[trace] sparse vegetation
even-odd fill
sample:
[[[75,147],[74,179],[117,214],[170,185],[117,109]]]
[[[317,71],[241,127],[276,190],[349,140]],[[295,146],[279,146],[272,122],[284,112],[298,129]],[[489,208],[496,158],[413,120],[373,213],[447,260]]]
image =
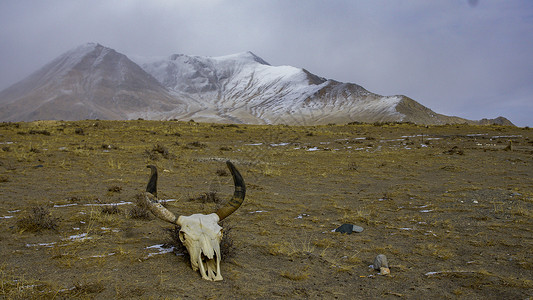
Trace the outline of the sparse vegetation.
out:
[[[28,134],[35,135],[44,135],[48,136],[52,134],[47,130],[36,130],[32,129],[28,131]]]
[[[234,257],[236,249],[235,248],[233,236],[233,230],[234,226],[229,223],[226,222],[222,224],[223,230],[223,236],[220,245],[221,251],[221,255],[223,260],[227,260]]]
[[[410,124],[363,124],[318,126],[226,125],[176,121],[166,122],[142,120],[122,121],[87,120],[78,122],[47,121],[0,124],[0,238],[3,256],[0,262],[0,298],[13,299],[50,298],[171,298],[182,295],[199,298],[339,298],[369,299],[395,296],[404,298],[527,299],[533,287],[533,266],[530,255],[533,220],[533,191],[530,183],[533,176],[533,130],[501,126],[444,125],[427,127]],[[152,216],[139,198],[146,187],[150,172],[145,165],[156,164],[159,171],[158,196],[169,210],[177,214],[212,213],[233,194],[232,178],[223,165],[226,160],[234,162],[246,181],[247,195],[243,206],[223,222],[222,284],[204,282],[189,266],[189,259],[180,254],[177,229]],[[377,271],[368,267],[378,253],[387,255],[392,276],[379,276]],[[365,228],[361,233],[343,234],[331,232],[345,222]],[[179,255],[168,253],[171,245]]]
[[[152,150],[152,152],[159,153],[163,158],[168,159],[169,157],[169,153],[168,149],[164,146],[160,144],[156,144]]]
[[[121,211],[118,206],[119,205],[105,205],[107,206],[102,206],[102,213],[107,214],[113,215],[114,214],[120,214],[121,212]]]
[[[223,177],[230,176],[230,173],[225,169],[217,169],[216,174],[217,175]]]
[[[122,187],[117,185],[113,185],[108,188],[108,191],[114,193],[120,193],[122,191]]]
[[[144,199],[142,198],[142,194],[137,194],[135,197],[135,205],[131,207],[128,213],[128,216],[133,219],[150,219],[150,213],[147,206],[146,205]]]
[[[160,144],[156,144],[151,150],[145,150],[145,155],[151,160],[155,160],[153,161],[159,160],[160,155],[163,159],[167,159],[171,158],[168,148]]]
[[[201,194],[198,196],[191,197],[187,200],[190,201],[198,201],[202,203],[214,203],[219,204],[223,202],[223,198],[222,200],[218,195],[216,191],[208,191],[210,192],[205,192]]]
[[[207,146],[207,145],[198,141],[193,141],[195,142],[188,143],[187,146],[195,148],[206,148]]]
[[[27,216],[21,218],[17,221],[17,225],[20,231],[39,232],[43,230],[49,230],[56,229],[58,225],[58,218],[52,217],[50,212],[48,208],[42,206],[38,206],[31,209],[31,213]]]
[[[148,210],[145,208],[144,208],[137,206],[132,206],[128,214],[130,218],[135,219],[150,219],[150,215]]]

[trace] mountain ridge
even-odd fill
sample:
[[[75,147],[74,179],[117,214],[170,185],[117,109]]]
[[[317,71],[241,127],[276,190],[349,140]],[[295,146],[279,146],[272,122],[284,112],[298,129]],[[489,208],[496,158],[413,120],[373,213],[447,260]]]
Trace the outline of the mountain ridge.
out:
[[[301,68],[289,66],[273,66],[251,51],[216,57],[209,57],[174,54],[164,57],[130,57],[97,43],[88,43],[69,50],[24,79],[0,92],[0,121],[31,121],[40,119],[65,120],[94,119],[177,119],[224,123],[310,125],[357,122],[410,122],[420,124],[436,124],[457,123],[486,124],[493,122],[504,125],[513,125],[510,121],[502,117],[477,121],[441,115],[403,95],[383,96],[373,93],[354,83],[345,83],[321,77]]]

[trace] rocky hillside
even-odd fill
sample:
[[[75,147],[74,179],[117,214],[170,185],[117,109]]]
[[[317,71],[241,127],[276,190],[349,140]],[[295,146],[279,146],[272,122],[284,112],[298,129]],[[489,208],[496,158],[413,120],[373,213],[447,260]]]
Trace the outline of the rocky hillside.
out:
[[[381,96],[368,91],[357,84],[340,82],[315,75],[304,69],[288,66],[272,66],[255,54],[248,52],[219,57],[205,57],[177,54],[166,57],[147,58],[143,57],[128,57],[102,45],[90,43],[69,51],[18,83],[0,92],[0,121],[28,121],[41,119],[64,120],[97,119],[176,119],[228,123],[310,125],[318,124],[360,122],[411,122],[421,124],[475,123],[512,125],[507,119],[475,121],[441,115],[405,96]]]
[[[6,121],[27,121],[43,119],[59,120],[104,119],[125,119],[130,114],[135,114],[140,112],[156,110],[163,113],[173,110],[183,111],[186,105],[168,93],[167,89],[124,55],[110,49],[97,44],[87,44],[65,53],[25,79],[8,88],[0,93],[0,119]]]

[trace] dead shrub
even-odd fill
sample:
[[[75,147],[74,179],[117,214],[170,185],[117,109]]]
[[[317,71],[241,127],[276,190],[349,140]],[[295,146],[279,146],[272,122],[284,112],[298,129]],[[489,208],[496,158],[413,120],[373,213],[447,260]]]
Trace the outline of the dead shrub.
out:
[[[106,205],[102,207],[101,212],[104,214],[111,214],[109,215],[116,214],[120,214],[121,212],[121,211],[118,206],[119,205]]]
[[[206,148],[207,146],[206,144],[196,141],[192,142],[187,144],[187,145],[192,147],[201,148]]]
[[[171,133],[165,134],[165,136],[172,136],[181,137],[181,133],[177,132],[175,132]]]
[[[32,208],[32,212],[27,216],[22,218],[17,221],[17,225],[20,229],[22,231],[39,232],[43,230],[48,230],[55,229],[58,225],[58,218],[52,217],[49,211],[46,207],[39,206]]]
[[[156,144],[151,150],[145,150],[145,155],[149,157],[152,160],[158,160],[160,154],[163,158],[168,159],[171,157],[171,156],[167,148],[164,146],[160,144]]]
[[[354,162],[350,162],[352,163],[349,163],[348,168],[348,170],[354,171],[358,171],[359,166],[358,165],[358,164]]]
[[[110,186],[108,189],[109,192],[120,193],[122,191],[122,187],[115,185],[114,186]]]
[[[145,202],[142,194],[137,194],[135,201],[135,206],[132,207],[128,213],[128,216],[133,219],[142,219],[146,220],[150,219],[150,217],[149,210]]]
[[[162,158],[168,159],[169,155],[169,152],[167,148],[160,144],[156,144],[152,150],[152,152],[155,152],[160,154],[164,157]]]
[[[167,228],[162,229],[169,235],[169,239],[163,246],[164,248],[168,248],[173,247],[174,249],[174,253],[179,254],[185,254],[189,255],[186,248],[179,238],[179,233],[181,229],[181,227],[177,225],[173,226],[175,227]]]
[[[34,135],[39,134],[43,135],[47,135],[48,136],[52,134],[49,131],[45,130],[31,130],[27,133]]]
[[[155,153],[149,150],[145,150],[144,155],[148,157],[151,160],[155,161],[159,159],[158,155],[156,154],[158,153]]]
[[[216,171],[216,175],[223,177],[229,176],[230,175],[226,169],[219,169]]]
[[[131,208],[128,214],[130,218],[135,219],[143,219],[147,220],[151,218],[150,217],[148,210],[145,209],[138,206],[135,206]]]
[[[76,282],[73,289],[69,291],[69,292],[77,297],[83,296],[87,296],[91,294],[98,294],[105,290],[105,285],[102,283],[104,282],[85,283]]]
[[[41,151],[39,149],[32,146],[30,146],[29,152],[36,153],[40,153]]]
[[[199,201],[202,203],[209,203],[213,202],[214,203],[219,204],[223,201],[218,195],[216,191],[211,191],[203,193],[202,194],[196,197],[192,197],[187,200],[190,201]]]
[[[458,148],[460,147],[457,146],[456,146],[452,147],[452,148],[448,150],[443,152],[444,154],[453,155],[455,154],[460,155],[464,155],[464,151]]]
[[[220,224],[223,228],[223,235],[220,246],[221,250],[221,256],[226,259],[234,256],[235,250],[233,236],[232,234],[233,226],[229,224]]]

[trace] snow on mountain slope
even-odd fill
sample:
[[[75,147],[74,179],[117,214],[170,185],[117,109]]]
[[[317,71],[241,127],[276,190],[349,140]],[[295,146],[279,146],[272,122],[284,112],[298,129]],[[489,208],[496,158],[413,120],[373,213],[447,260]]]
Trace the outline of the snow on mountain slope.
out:
[[[383,96],[372,93],[357,84],[337,82],[315,75],[304,69],[288,66],[273,66],[251,52],[247,52],[217,57],[206,57],[175,54],[168,57],[132,57],[133,61],[126,56],[111,49],[95,43],[89,43],[68,51],[23,80],[0,92],[0,121],[29,121],[41,119],[77,120],[82,119],[173,119],[228,123],[312,125],[334,123],[405,121],[424,124],[462,123],[470,120],[440,115],[406,96]]]
[[[301,69],[288,66],[273,67],[260,58],[250,52],[218,57],[205,57],[181,55],[173,55],[167,58],[140,59],[134,58],[140,64],[142,68],[153,76],[166,87],[178,93],[198,94],[202,97],[215,97],[218,101],[222,98],[236,98],[254,94],[266,98],[272,97],[273,93],[289,85],[293,85],[291,90],[303,92],[310,89],[307,81],[307,74]]]
[[[393,108],[400,101],[400,97],[383,97],[369,92],[356,84],[345,84],[322,78],[312,74],[306,70],[289,66],[272,66],[250,51],[232,55],[217,57],[205,57],[182,55],[174,55],[164,58],[133,58],[142,68],[175,94],[195,101],[204,108],[189,117],[205,121],[216,121],[216,119],[228,119],[235,122],[252,123],[282,123],[291,124],[300,123],[311,124],[329,122],[341,119],[348,122],[358,117],[362,117],[366,120],[375,120],[377,115],[380,120],[400,121],[404,117]]]

